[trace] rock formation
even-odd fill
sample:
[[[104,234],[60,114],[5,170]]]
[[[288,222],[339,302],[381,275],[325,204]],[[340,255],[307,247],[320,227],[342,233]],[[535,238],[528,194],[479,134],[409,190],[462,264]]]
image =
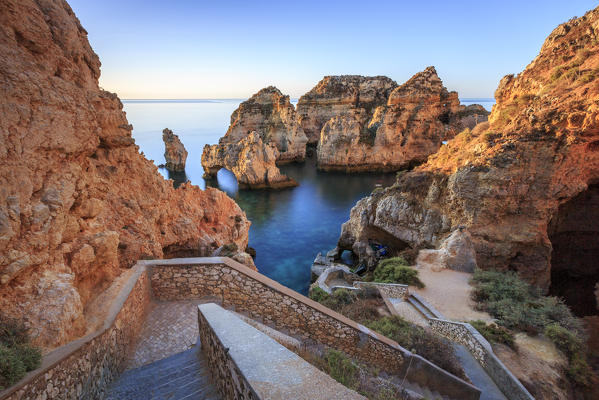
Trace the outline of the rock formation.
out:
[[[173,133],[170,129],[166,128],[163,131],[163,141],[165,145],[165,151],[164,155],[166,162],[165,168],[172,171],[184,171],[187,157],[188,154],[184,146],[177,135]]]
[[[478,266],[487,269],[514,270],[529,281],[545,289],[559,282],[551,280],[560,270],[568,275],[573,271],[588,277],[589,285],[582,283],[579,291],[592,300],[592,291],[598,276],[599,236],[598,216],[599,166],[599,8],[556,28],[545,41],[538,56],[518,76],[508,75],[502,79],[495,94],[497,101],[487,123],[479,124],[475,129],[459,134],[420,167],[399,177],[395,185],[359,201],[352,210],[350,220],[343,225],[339,246],[342,250],[355,248],[372,236],[384,241],[395,240],[394,245],[418,247],[434,246],[460,226],[465,226],[470,232]],[[576,254],[574,258],[564,259],[565,254]],[[560,248],[569,248],[567,252],[555,251]]]
[[[219,144],[226,144],[237,143],[253,132],[257,132],[265,144],[274,144],[278,151],[277,162],[303,161],[305,158],[307,138],[299,123],[298,117],[294,108],[290,102],[289,96],[283,95],[275,86],[270,86],[261,90],[244,102],[233,112],[228,130],[224,137],[220,139]]]
[[[451,138],[466,128],[472,128],[479,122],[486,121],[488,113],[482,106],[474,105],[467,107],[460,104],[457,92],[448,92],[438,76],[434,67],[428,67],[391,92],[385,105],[377,107],[369,121],[367,113],[361,112],[335,117],[325,123],[322,129],[317,151],[318,167],[325,170],[361,171],[366,170],[375,171],[396,170],[424,162],[430,154],[434,153],[441,147],[442,142]]]
[[[202,163],[205,173],[205,178],[214,178],[219,170],[225,168],[231,171],[236,177],[240,188],[248,189],[279,188],[297,186],[297,182],[291,178],[281,174],[276,164],[278,151],[274,144],[263,142],[261,136],[256,132],[252,132],[235,143],[223,143],[216,145],[206,145],[203,150]]]
[[[398,84],[386,76],[367,77],[355,75],[345,75],[343,76],[326,76],[312,89],[300,98],[297,105],[297,112],[299,116],[301,125],[308,138],[309,143],[316,144],[319,140],[323,126],[334,117],[354,116],[359,115],[361,119],[368,120],[370,119],[376,107],[386,104],[390,93]]]
[[[156,167],[139,153],[118,97],[99,88],[100,61],[89,45],[86,32],[64,0],[5,0],[0,3],[0,161],[0,308],[3,313],[18,317],[25,322],[35,343],[46,348],[56,347],[85,332],[85,308],[121,271],[143,257],[160,257],[209,254],[224,243],[235,243],[241,250],[247,246],[249,224],[243,212],[226,194],[214,189],[203,190],[187,184],[176,190],[160,176]]]

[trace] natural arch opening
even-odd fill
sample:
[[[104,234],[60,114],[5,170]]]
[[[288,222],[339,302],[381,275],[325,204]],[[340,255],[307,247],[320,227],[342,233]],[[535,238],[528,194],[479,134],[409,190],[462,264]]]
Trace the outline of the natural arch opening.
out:
[[[599,280],[599,184],[590,185],[588,189],[560,206],[557,213],[550,222],[548,230],[549,238],[553,247],[551,258],[551,279],[550,294],[563,298],[567,304],[577,316],[599,315],[595,293],[595,286]]]

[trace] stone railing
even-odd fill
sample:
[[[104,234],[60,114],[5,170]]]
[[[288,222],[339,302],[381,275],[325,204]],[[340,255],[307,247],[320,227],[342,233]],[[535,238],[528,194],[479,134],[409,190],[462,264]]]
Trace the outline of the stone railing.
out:
[[[489,342],[470,324],[445,320],[436,318],[429,318],[428,322],[432,330],[445,337],[457,343],[464,345],[496,384],[497,386],[507,398],[517,400],[534,400],[534,398],[511,372],[495,355]]]
[[[198,316],[199,336],[201,340],[202,351],[207,357],[215,383],[218,387],[220,393],[224,399],[255,400],[261,400],[245,377],[239,367],[229,353],[229,348],[224,345],[202,312],[198,311]]]
[[[0,400],[32,399],[103,399],[107,385],[123,370],[128,353],[136,339],[145,317],[150,298],[149,281],[143,265],[136,265],[131,275],[119,291],[112,303],[106,318],[101,328],[95,332],[56,349],[43,357],[41,367],[28,373],[21,381],[0,393]]]
[[[153,296],[160,300],[178,300],[194,298],[209,298],[225,307],[234,309],[290,335],[340,350],[366,363],[394,373],[405,374],[409,381],[425,385],[431,389],[454,399],[478,399],[481,393],[477,388],[437,367],[428,361],[404,349],[395,342],[262,275],[228,258],[196,258],[142,261],[148,268]]]
[[[387,283],[367,282],[358,281],[353,283],[354,287],[361,288],[376,288],[383,297],[392,298],[403,299],[409,297],[409,289],[408,285]]]

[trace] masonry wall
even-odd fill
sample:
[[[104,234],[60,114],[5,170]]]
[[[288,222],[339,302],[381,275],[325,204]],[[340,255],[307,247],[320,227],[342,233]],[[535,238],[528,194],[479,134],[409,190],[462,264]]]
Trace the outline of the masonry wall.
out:
[[[214,381],[219,388],[219,392],[225,400],[260,400],[259,396],[255,393],[234,361],[228,353],[228,349],[222,344],[218,337],[212,329],[204,316],[199,311],[198,315],[199,333],[201,340],[202,351],[209,360]]]
[[[391,372],[402,374],[413,355],[392,341],[275,282],[260,274],[230,260],[208,263],[179,265],[173,264],[174,260],[164,260],[168,262],[149,264],[153,297],[162,300],[179,300],[193,298],[213,297],[225,307],[234,309],[288,334],[338,349],[369,364]],[[419,373],[410,372],[410,379],[416,383],[428,383],[431,388],[454,398],[465,399],[478,399],[480,392],[474,387],[423,359],[418,358]]]
[[[108,320],[100,331],[70,343],[57,349],[45,356],[41,367],[31,372],[20,382],[0,394],[0,399],[16,400],[21,399],[31,400],[46,399],[66,400],[71,399],[102,399],[108,384],[122,372],[129,351],[132,347],[144,321],[150,298],[149,279],[140,266],[139,273],[132,276],[131,281],[120,294],[123,298],[115,300]]]
[[[476,359],[501,390],[509,399],[520,400],[535,400],[521,383],[503,364],[495,355],[490,345],[475,328],[470,325],[470,324],[431,318],[429,324],[432,330],[449,339],[465,346]]]

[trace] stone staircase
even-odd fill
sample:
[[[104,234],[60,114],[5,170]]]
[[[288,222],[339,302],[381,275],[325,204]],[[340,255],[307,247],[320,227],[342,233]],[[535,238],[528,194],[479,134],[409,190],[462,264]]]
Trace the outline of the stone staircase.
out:
[[[435,391],[431,391],[428,387],[423,387],[416,383],[406,381],[403,386],[406,389],[423,397],[423,399],[430,400],[450,400],[444,396]]]
[[[207,360],[205,360],[198,344],[193,348],[141,367],[126,371],[115,381],[109,386],[105,400],[184,400],[198,399],[215,400],[221,398],[216,387],[212,382]]]

